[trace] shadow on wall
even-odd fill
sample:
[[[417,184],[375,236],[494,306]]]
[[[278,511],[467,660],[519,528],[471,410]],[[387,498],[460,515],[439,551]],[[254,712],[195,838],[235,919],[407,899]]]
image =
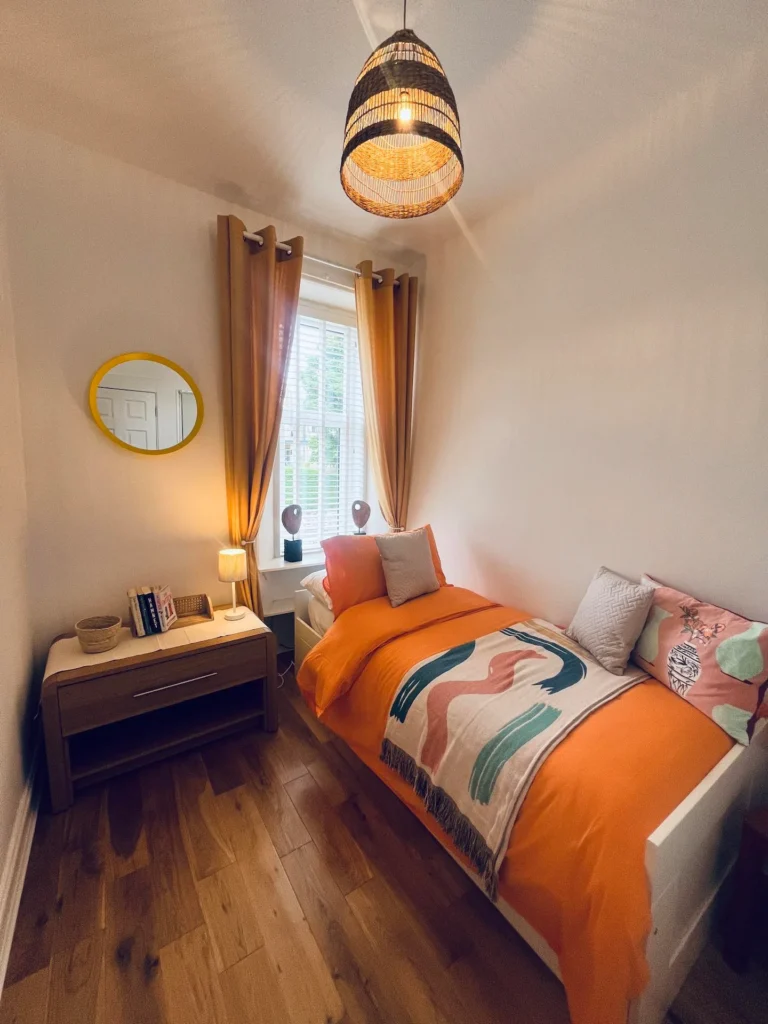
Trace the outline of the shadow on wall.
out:
[[[519,215],[546,212],[551,218],[563,208],[577,206],[618,186],[626,187],[691,149],[740,106],[743,100],[765,79],[765,57],[754,51],[745,51],[719,70],[705,77],[694,87],[675,94],[653,112],[562,168],[520,200],[516,208]]]
[[[507,222],[543,215],[551,219],[563,212],[606,194],[617,187],[626,188],[692,148],[735,110],[744,99],[765,80],[765,54],[750,50],[741,53],[725,66],[702,79],[696,86],[673,95],[654,111],[562,167],[555,173],[505,206],[500,220]],[[449,212],[478,262],[483,266],[487,285],[496,288],[504,286],[504,278],[496,268],[496,261],[490,259],[482,240],[462,216],[455,203],[448,203]],[[493,224],[496,233],[504,226],[497,221]]]
[[[493,538],[474,537],[464,544],[466,551],[462,568],[462,585],[470,586],[465,581],[470,573],[472,577],[471,588],[483,595],[531,614],[547,617],[539,602],[540,574],[527,570],[525,566],[506,557],[493,543]]]
[[[452,581],[556,621],[567,621],[600,563],[636,577],[645,570],[681,588],[762,620],[766,613],[764,588],[766,479],[755,470],[765,446],[766,354],[765,145],[766,53],[745,51],[541,182],[526,199],[471,228],[491,266],[487,271],[457,239],[436,248],[430,257],[429,328],[420,371],[412,511],[413,522],[431,519]],[[504,527],[497,531],[490,509],[503,508]]]

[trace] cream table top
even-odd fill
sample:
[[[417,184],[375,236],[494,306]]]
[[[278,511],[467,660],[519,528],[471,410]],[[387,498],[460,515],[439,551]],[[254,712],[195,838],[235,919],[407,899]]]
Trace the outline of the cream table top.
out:
[[[245,609],[246,614],[242,619],[234,621],[227,620],[224,616],[227,609],[217,609],[213,620],[189,626],[176,628],[167,632],[143,637],[134,637],[128,627],[121,628],[117,646],[109,651],[89,655],[83,651],[77,637],[64,638],[54,642],[49,651],[44,676],[44,680],[55,673],[74,670],[99,664],[176,648],[199,642],[256,630],[268,631],[268,626],[249,609]]]

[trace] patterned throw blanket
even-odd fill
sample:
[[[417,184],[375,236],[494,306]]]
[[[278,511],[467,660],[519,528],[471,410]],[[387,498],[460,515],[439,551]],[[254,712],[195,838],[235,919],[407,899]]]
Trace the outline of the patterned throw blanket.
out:
[[[508,845],[510,833],[527,792],[542,761],[586,716],[648,676],[637,670],[618,677],[608,672],[554,626],[540,620],[530,620],[461,645],[427,659],[408,672],[399,687],[390,710],[381,756],[423,798],[426,807],[476,868],[490,897],[496,899],[499,867]]]

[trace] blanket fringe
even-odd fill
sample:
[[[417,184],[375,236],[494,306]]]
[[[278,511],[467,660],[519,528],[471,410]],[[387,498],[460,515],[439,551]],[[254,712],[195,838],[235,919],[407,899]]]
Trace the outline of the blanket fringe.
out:
[[[468,858],[476,872],[480,875],[485,892],[495,902],[498,895],[498,876],[494,854],[479,832],[459,809],[453,799],[439,786],[434,785],[428,773],[406,752],[386,738],[382,741],[381,760],[411,786],[424,803],[427,810],[450,837],[459,851]]]

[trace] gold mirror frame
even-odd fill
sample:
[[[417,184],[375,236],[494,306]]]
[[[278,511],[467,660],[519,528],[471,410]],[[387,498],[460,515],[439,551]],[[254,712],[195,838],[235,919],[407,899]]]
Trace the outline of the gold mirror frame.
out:
[[[91,415],[99,429],[114,443],[128,451],[144,455],[165,455],[176,451],[188,445],[195,437],[201,428],[204,416],[204,405],[201,391],[189,374],[180,366],[171,360],[153,353],[143,352],[122,353],[104,363],[95,373],[90,384],[88,401]],[[129,444],[116,437],[104,424],[98,412],[97,399],[97,390],[106,374],[117,365],[136,360],[154,361],[164,365],[179,374],[189,386],[196,400],[198,413],[194,426],[188,435],[180,442],[173,446],[161,449],[142,449]]]

